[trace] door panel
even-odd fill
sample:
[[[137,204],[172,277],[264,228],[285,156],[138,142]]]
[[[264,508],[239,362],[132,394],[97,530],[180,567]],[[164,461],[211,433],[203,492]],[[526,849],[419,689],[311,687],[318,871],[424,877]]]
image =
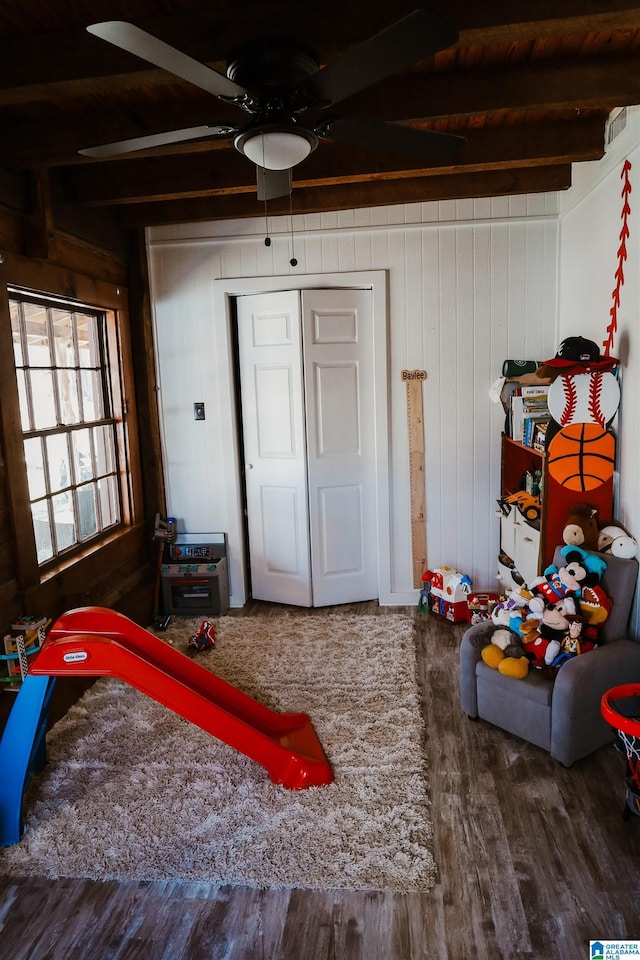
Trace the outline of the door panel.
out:
[[[317,565],[323,579],[364,573],[363,566],[364,547],[362,535],[362,489],[360,485],[322,488],[317,491],[320,520],[318,541],[319,553]]]
[[[358,388],[358,367],[355,363],[343,364],[316,363],[314,367],[316,408],[315,413],[318,435],[317,439],[318,447],[317,454],[319,458],[336,457],[359,454],[359,411]]]
[[[255,389],[254,401],[255,407],[254,413],[257,433],[258,456],[262,459],[283,457],[294,459],[303,453],[299,448],[300,438],[296,436],[296,426],[293,414],[293,405],[299,392],[294,381],[295,373],[290,366],[266,366],[256,363],[254,367]]]
[[[293,291],[237,298],[238,326],[249,542],[253,598],[306,606],[321,606],[376,598],[378,594],[374,397],[371,290],[313,290]]]
[[[307,445],[312,584],[314,606],[374,599],[378,596],[374,401],[373,390],[373,339],[371,325],[371,292],[367,290],[304,290],[302,296],[304,363],[307,410]]]
[[[253,598],[303,606],[311,606],[311,589],[305,436],[299,296],[297,291],[237,298],[237,306],[247,506],[252,588]]]
[[[262,555],[265,575],[287,575],[296,577],[306,572],[305,565],[300,562],[298,543],[306,541],[306,513],[300,518],[298,489],[292,488],[263,485],[261,489],[261,511],[264,549]],[[263,596],[259,599],[271,599]]]

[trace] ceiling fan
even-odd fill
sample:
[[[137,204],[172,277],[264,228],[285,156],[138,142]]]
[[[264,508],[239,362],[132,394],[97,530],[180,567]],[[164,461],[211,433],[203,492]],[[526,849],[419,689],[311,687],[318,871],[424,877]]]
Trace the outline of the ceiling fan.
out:
[[[244,110],[251,117],[245,125],[212,124],[148,135],[82,149],[78,153],[91,158],[106,158],[168,144],[207,139],[233,137],[234,147],[256,165],[258,197],[262,201],[290,194],[292,169],[316,148],[320,140],[414,155],[431,164],[451,162],[465,142],[463,137],[362,118],[327,117],[314,127],[302,125],[297,117],[306,110],[324,110],[399,71],[457,42],[457,31],[442,16],[425,8],[412,12],[321,69],[316,54],[302,46],[285,40],[266,40],[245,46],[228,63],[226,77],[132,24],[124,21],[107,21],[87,26],[88,32],[163,69]]]

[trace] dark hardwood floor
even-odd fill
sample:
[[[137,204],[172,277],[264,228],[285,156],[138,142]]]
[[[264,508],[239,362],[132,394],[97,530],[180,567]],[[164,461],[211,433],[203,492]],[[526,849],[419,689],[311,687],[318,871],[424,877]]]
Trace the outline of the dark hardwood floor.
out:
[[[100,883],[78,880],[17,879],[0,874],[0,960],[298,960],[488,960],[520,958],[588,958],[588,939],[640,938],[640,818],[623,819],[625,758],[609,746],[566,770],[542,751],[480,721],[473,722],[461,713],[458,696],[458,646],[463,627],[445,624],[411,609],[416,619],[432,797],[438,882],[430,893],[401,895],[384,892],[269,890],[172,883]],[[363,603],[342,609],[393,616],[394,611]],[[256,603],[233,615],[272,614],[275,606]]]

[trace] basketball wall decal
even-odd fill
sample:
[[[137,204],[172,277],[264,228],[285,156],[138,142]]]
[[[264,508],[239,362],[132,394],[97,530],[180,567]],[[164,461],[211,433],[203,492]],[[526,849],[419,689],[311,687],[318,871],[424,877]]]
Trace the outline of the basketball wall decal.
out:
[[[564,427],[557,432],[549,444],[547,455],[547,462],[549,473],[559,484],[570,490],[584,492],[595,489],[612,477],[615,463],[615,439],[612,433],[593,423],[574,423]]]

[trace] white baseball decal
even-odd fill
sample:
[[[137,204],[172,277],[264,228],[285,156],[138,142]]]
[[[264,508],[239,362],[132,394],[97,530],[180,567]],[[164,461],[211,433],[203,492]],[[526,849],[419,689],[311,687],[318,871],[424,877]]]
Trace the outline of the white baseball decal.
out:
[[[620,390],[618,382],[614,374],[610,372],[595,372],[572,375],[560,376],[549,386],[548,404],[551,415],[561,426],[577,423],[595,423],[604,428],[611,420],[617,411],[620,399]]]

